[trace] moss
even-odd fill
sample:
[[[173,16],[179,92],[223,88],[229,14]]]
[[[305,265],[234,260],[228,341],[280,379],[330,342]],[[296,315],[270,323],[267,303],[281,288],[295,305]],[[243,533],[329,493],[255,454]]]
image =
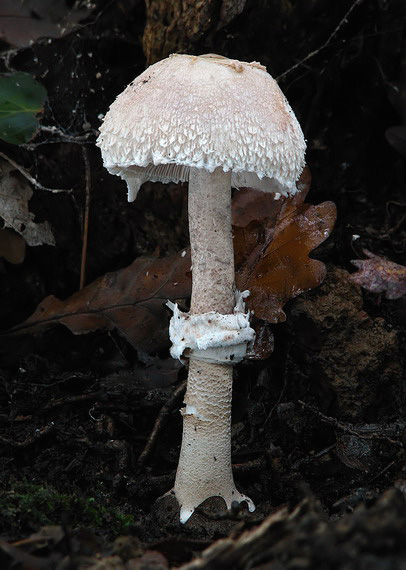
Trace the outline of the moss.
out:
[[[86,526],[102,530],[112,536],[124,533],[135,523],[133,515],[120,512],[117,508],[109,507],[100,503],[96,497],[87,497],[76,494],[61,493],[52,486],[41,485],[25,482],[16,482],[11,490],[3,490],[0,494],[0,533],[10,535],[29,532],[45,525],[67,523],[73,527]]]

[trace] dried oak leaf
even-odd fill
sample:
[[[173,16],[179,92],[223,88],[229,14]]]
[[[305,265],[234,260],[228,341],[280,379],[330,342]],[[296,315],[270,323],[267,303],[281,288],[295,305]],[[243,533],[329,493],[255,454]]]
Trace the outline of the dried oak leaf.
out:
[[[99,330],[111,330],[116,327],[133,346],[146,351],[157,350],[168,343],[167,321],[169,313],[165,306],[167,299],[178,300],[189,296],[191,288],[190,269],[190,257],[183,252],[166,258],[139,257],[129,266],[121,270],[106,274],[65,300],[61,300],[52,295],[45,298],[29,318],[9,331],[8,334],[39,333],[61,323],[75,334],[81,334]]]
[[[364,260],[353,260],[350,262],[360,270],[349,277],[350,281],[360,286],[373,293],[384,293],[387,299],[394,300],[406,295],[406,267],[395,263],[383,257],[374,254],[364,248],[363,253],[370,259]]]
[[[309,253],[326,239],[332,231],[336,217],[336,209],[333,202],[325,202],[316,206],[303,203],[310,186],[310,173],[306,168],[298,184],[299,192],[292,198],[275,200],[273,196],[249,189],[243,190],[236,196],[233,208],[235,226],[234,231],[236,258],[236,282],[239,290],[249,289],[250,293],[247,303],[249,309],[254,311],[256,317],[271,323],[286,321],[286,316],[282,309],[286,302],[305,291],[320,285],[326,275],[326,268],[322,262],[309,258]]]
[[[243,190],[237,193],[233,208],[234,220],[234,241],[237,273],[236,278],[237,286],[240,290],[249,289],[251,293],[247,304],[258,319],[274,323],[286,320],[282,308],[287,301],[304,291],[320,284],[326,272],[323,263],[308,258],[310,251],[329,236],[335,220],[335,206],[330,202],[315,206],[303,204],[311,180],[307,172],[302,178],[299,185],[300,193],[290,200],[275,200],[272,196],[251,190]],[[12,329],[11,333],[33,333],[45,330],[59,323],[65,325],[76,335],[100,329],[118,329],[132,345],[147,351],[156,350],[168,343],[166,299],[174,301],[189,297],[191,290],[190,267],[190,255],[183,252],[168,258],[139,258],[127,268],[101,277],[65,301],[61,301],[53,296],[47,297],[26,321]],[[265,358],[272,350],[272,334],[264,324],[257,322],[259,344],[253,357]]]
[[[43,222],[39,223],[34,221],[35,215],[30,212],[28,203],[33,193],[32,189],[29,185],[16,171],[10,164],[2,160],[0,163],[0,218],[3,218],[5,228],[11,228],[23,237],[29,246],[36,246],[44,244],[51,245],[55,245],[55,240],[48,222]]]

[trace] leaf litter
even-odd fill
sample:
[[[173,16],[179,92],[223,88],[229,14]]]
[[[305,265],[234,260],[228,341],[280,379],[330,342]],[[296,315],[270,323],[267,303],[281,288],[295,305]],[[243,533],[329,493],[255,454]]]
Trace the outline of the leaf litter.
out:
[[[5,228],[10,228],[22,236],[29,246],[50,245],[55,245],[55,240],[48,222],[35,222],[33,213],[29,211],[29,201],[33,194],[30,185],[17,174],[15,169],[6,161],[0,160],[0,217],[3,219]]]
[[[392,300],[398,299],[406,295],[406,267],[391,261],[384,257],[375,254],[365,249],[362,252],[369,258],[364,260],[352,260],[351,263],[357,267],[358,271],[349,277],[350,281],[373,293],[383,293],[387,299]]]
[[[97,330],[110,330],[117,328],[131,345],[145,351],[157,350],[168,344],[168,335],[164,334],[170,314],[165,304],[169,297],[178,301],[189,296],[191,288],[190,267],[190,257],[181,253],[165,258],[139,257],[129,266],[123,269],[100,277],[67,299],[61,300],[52,295],[46,297],[28,319],[10,331],[12,333],[39,333],[61,323],[75,334],[88,333]]]
[[[267,358],[272,351],[272,334],[267,323],[277,323],[287,319],[282,309],[288,300],[320,284],[326,273],[324,264],[308,257],[309,253],[329,236],[335,222],[336,212],[334,203],[328,202],[315,206],[303,203],[310,185],[310,175],[307,169],[298,184],[299,192],[294,198],[276,200],[272,195],[245,188],[236,194],[233,204],[234,236],[237,287],[241,290],[249,289],[251,293],[246,305],[255,315],[255,327],[259,333],[257,347],[250,353],[249,358]],[[66,326],[76,335],[98,330],[118,330],[133,347],[149,352],[159,350],[169,344],[167,332],[169,313],[165,306],[167,299],[174,301],[186,301],[191,293],[190,252],[186,251],[164,258],[140,257],[124,269],[104,275],[64,301],[51,295],[45,298],[29,318],[12,329],[8,334],[39,333],[59,324]]]
[[[336,218],[336,208],[333,202],[325,202],[316,206],[304,203],[311,181],[310,172],[306,168],[298,184],[299,192],[293,197],[275,201],[273,195],[261,193],[250,189],[241,191],[233,205],[237,220],[235,231],[237,273],[236,277],[237,287],[241,290],[247,289],[251,292],[246,304],[256,317],[270,323],[285,322],[286,316],[282,309],[287,302],[300,294],[321,284],[326,274],[325,264],[309,257],[310,252],[327,239],[333,228]],[[239,207],[239,202],[246,203],[249,196],[250,207],[246,209]]]

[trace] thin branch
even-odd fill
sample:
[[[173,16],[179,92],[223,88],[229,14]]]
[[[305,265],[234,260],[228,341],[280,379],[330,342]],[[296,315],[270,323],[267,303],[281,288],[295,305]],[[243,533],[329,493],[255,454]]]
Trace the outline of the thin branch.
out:
[[[328,38],[320,47],[316,49],[311,52],[301,60],[285,71],[276,78],[278,82],[290,73],[318,54],[321,51],[328,47],[332,41],[344,25],[348,23],[348,19],[354,9],[358,7],[364,0],[356,0],[347,11],[343,17]]]
[[[86,193],[82,238],[81,266],[80,275],[80,280],[79,289],[82,289],[84,287],[86,276],[86,269],[87,253],[88,241],[89,219],[90,201],[91,179],[91,175],[90,164],[88,155],[86,147],[82,147],[82,153],[85,166],[85,178],[86,182],[85,187],[85,195]]]
[[[30,175],[22,166],[18,164],[12,159],[0,151],[0,157],[7,161],[11,166],[17,170],[37,189],[54,193],[70,193],[73,189],[53,189],[45,187]]]
[[[83,145],[90,144],[94,145],[94,140],[98,134],[98,129],[90,129],[82,133],[84,134],[78,135],[70,134],[61,128],[54,126],[41,125],[39,129],[39,133],[47,133],[56,138],[47,138],[38,142],[27,143],[20,145],[22,147],[28,150],[33,150],[40,146],[52,144],[70,143]]]
[[[55,427],[55,423],[51,422],[50,424],[42,428],[34,430],[33,434],[28,436],[22,441],[16,441],[5,437],[0,435],[0,442],[13,448],[24,448],[28,447],[39,440],[41,438],[45,436],[54,431]]]
[[[82,144],[85,142],[90,142],[95,143],[91,140],[89,141],[90,136],[97,137],[99,132],[97,129],[88,128],[82,132],[82,134],[75,135],[65,131],[63,128],[54,126],[41,125],[39,129],[41,133],[43,132],[55,135],[61,138],[63,142],[68,142]],[[46,142],[53,142],[51,139]]]
[[[156,420],[152,431],[143,450],[138,459],[138,463],[141,467],[145,464],[153,449],[159,434],[166,422],[167,417],[177,401],[184,394],[186,387],[186,380],[180,385],[179,385],[161,409]]]
[[[365,440],[383,440],[402,448],[404,443],[390,438],[396,437],[400,438],[401,434],[405,427],[405,423],[402,419],[395,422],[382,425],[378,424],[366,424],[356,425],[342,422],[333,417],[327,416],[314,407],[299,399],[298,402],[302,408],[314,414],[320,418],[320,420],[331,425],[338,430]]]
[[[385,466],[382,470],[377,473],[370,479],[369,484],[370,485],[387,472],[390,468],[394,466],[396,462],[395,461],[391,461],[388,465]]]
[[[83,402],[94,399],[103,398],[107,395],[105,391],[101,390],[95,392],[73,396],[63,397],[52,401],[41,409],[37,410],[36,414],[47,412],[56,408],[67,405],[75,404],[78,402]]]
[[[42,408],[35,411],[35,414],[25,415],[20,415],[16,416],[11,419],[4,415],[0,415],[0,423],[5,424],[11,423],[13,426],[15,423],[19,423],[28,421],[32,421],[34,417],[52,410],[59,407],[63,406],[100,398],[104,398],[106,396],[106,392],[102,391],[98,391],[87,394],[84,394],[57,399],[52,401],[47,405]],[[1,436],[0,439],[1,442]]]
[[[264,431],[274,412],[279,405],[285,393],[287,386],[287,381],[286,374],[284,371],[283,377],[284,383],[277,400],[271,409],[269,413],[259,431],[260,431],[261,435]]]

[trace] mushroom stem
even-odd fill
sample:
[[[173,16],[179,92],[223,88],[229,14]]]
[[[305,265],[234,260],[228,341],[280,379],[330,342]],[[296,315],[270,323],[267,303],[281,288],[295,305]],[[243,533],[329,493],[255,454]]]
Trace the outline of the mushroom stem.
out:
[[[174,491],[181,508],[180,519],[184,524],[198,505],[209,497],[221,496],[229,509],[233,501],[247,501],[250,510],[255,510],[252,501],[237,491],[233,478],[231,464],[231,406],[233,369],[231,365],[209,363],[191,357],[185,401],[186,406],[183,410],[183,437]],[[234,262],[231,221],[231,173],[218,168],[212,173],[202,169],[191,168],[189,182],[189,224],[192,259],[192,294],[190,314],[197,314],[216,311],[222,314],[232,314],[235,303],[234,286]]]
[[[232,235],[231,208],[231,172],[224,172],[222,168],[218,168],[211,173],[204,169],[190,168],[188,203],[189,227],[192,264],[192,292],[190,314],[197,314],[214,311],[224,314],[232,314],[235,303],[234,288],[234,259]]]

